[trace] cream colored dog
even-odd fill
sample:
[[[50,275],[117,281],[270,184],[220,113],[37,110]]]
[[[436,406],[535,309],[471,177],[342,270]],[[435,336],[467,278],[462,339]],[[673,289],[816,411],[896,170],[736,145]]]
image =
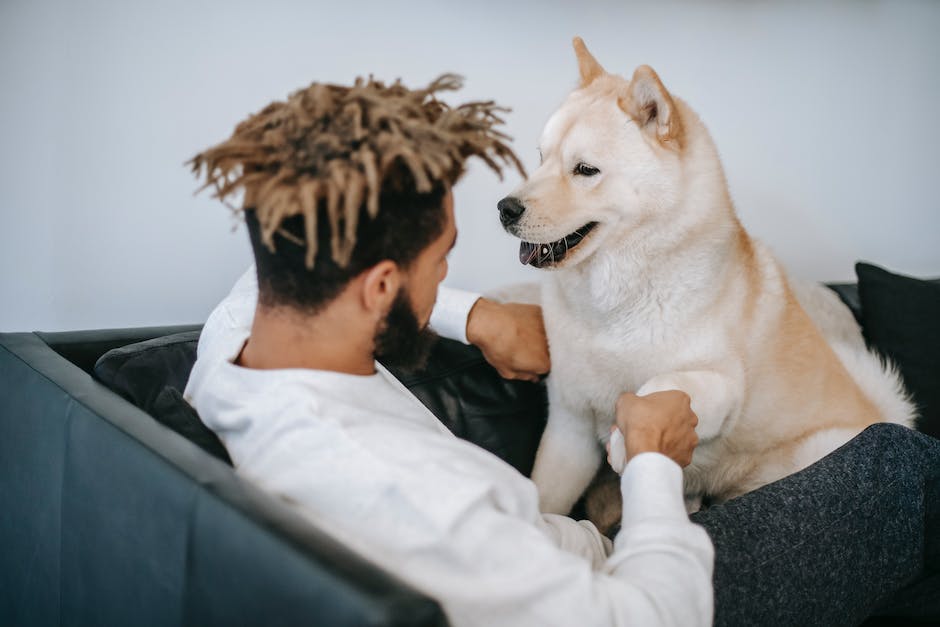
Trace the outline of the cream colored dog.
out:
[[[549,119],[539,143],[543,161],[533,175],[498,205],[505,230],[521,239],[520,261],[553,271],[543,285],[541,299],[554,368],[548,380],[550,414],[532,472],[546,512],[567,513],[597,472],[614,418],[615,401],[623,390],[642,395],[673,388],[686,392],[699,419],[700,443],[684,476],[690,511],[705,494],[720,502],[800,470],[842,444],[874,422],[910,424],[915,413],[894,370],[866,349],[854,319],[833,293],[818,285],[795,286],[765,246],[750,238],[737,219],[716,149],[704,125],[685,103],[668,92],[652,68],[641,65],[630,80],[606,73],[578,38],[574,40],[582,83]]]

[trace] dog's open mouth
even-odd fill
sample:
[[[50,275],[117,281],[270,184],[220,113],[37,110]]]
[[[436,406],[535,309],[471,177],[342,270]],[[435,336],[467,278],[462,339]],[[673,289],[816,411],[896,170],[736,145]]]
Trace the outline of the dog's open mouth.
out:
[[[597,226],[598,222],[592,222],[585,225],[563,238],[551,243],[533,243],[524,241],[520,243],[519,255],[520,261],[523,265],[531,265],[535,267],[542,267],[559,262],[573,249]]]

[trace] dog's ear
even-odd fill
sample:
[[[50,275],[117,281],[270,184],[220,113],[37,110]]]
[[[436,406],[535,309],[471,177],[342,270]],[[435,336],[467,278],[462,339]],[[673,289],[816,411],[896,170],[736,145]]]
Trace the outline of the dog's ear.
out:
[[[627,93],[618,99],[619,106],[643,128],[653,132],[659,141],[668,146],[681,147],[682,135],[682,125],[673,100],[656,73],[650,66],[644,65],[637,68],[627,89]]]
[[[578,61],[581,81],[579,86],[583,88],[589,85],[597,78],[606,73],[604,69],[595,58],[588,50],[583,40],[579,37],[573,38],[573,44]]]

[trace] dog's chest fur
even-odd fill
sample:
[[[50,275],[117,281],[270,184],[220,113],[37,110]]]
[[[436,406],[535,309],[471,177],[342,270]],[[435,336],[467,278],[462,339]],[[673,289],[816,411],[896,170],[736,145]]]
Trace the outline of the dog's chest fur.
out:
[[[598,437],[605,439],[614,420],[614,409],[618,395],[626,391],[636,392],[651,377],[706,356],[711,359],[721,355],[724,335],[721,320],[691,323],[697,312],[706,309],[712,296],[699,289],[690,291],[679,282],[637,281],[614,281],[610,270],[603,262],[592,266],[580,277],[557,275],[550,278],[543,290],[543,312],[552,355],[552,373],[548,382],[552,402],[560,402],[573,414],[593,417]]]

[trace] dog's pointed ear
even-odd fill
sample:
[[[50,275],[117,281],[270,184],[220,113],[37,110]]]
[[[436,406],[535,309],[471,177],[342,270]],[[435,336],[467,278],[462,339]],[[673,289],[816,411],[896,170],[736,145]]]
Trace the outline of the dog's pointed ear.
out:
[[[573,38],[573,45],[578,61],[580,76],[581,80],[580,85],[581,88],[585,87],[592,83],[595,79],[607,72],[604,69],[595,58],[588,50],[583,40],[579,37]]]
[[[682,124],[673,100],[656,73],[650,66],[644,65],[637,68],[627,89],[627,93],[618,99],[619,106],[636,121],[640,127],[655,133],[656,138],[662,143],[668,146],[680,147],[683,136]]]

